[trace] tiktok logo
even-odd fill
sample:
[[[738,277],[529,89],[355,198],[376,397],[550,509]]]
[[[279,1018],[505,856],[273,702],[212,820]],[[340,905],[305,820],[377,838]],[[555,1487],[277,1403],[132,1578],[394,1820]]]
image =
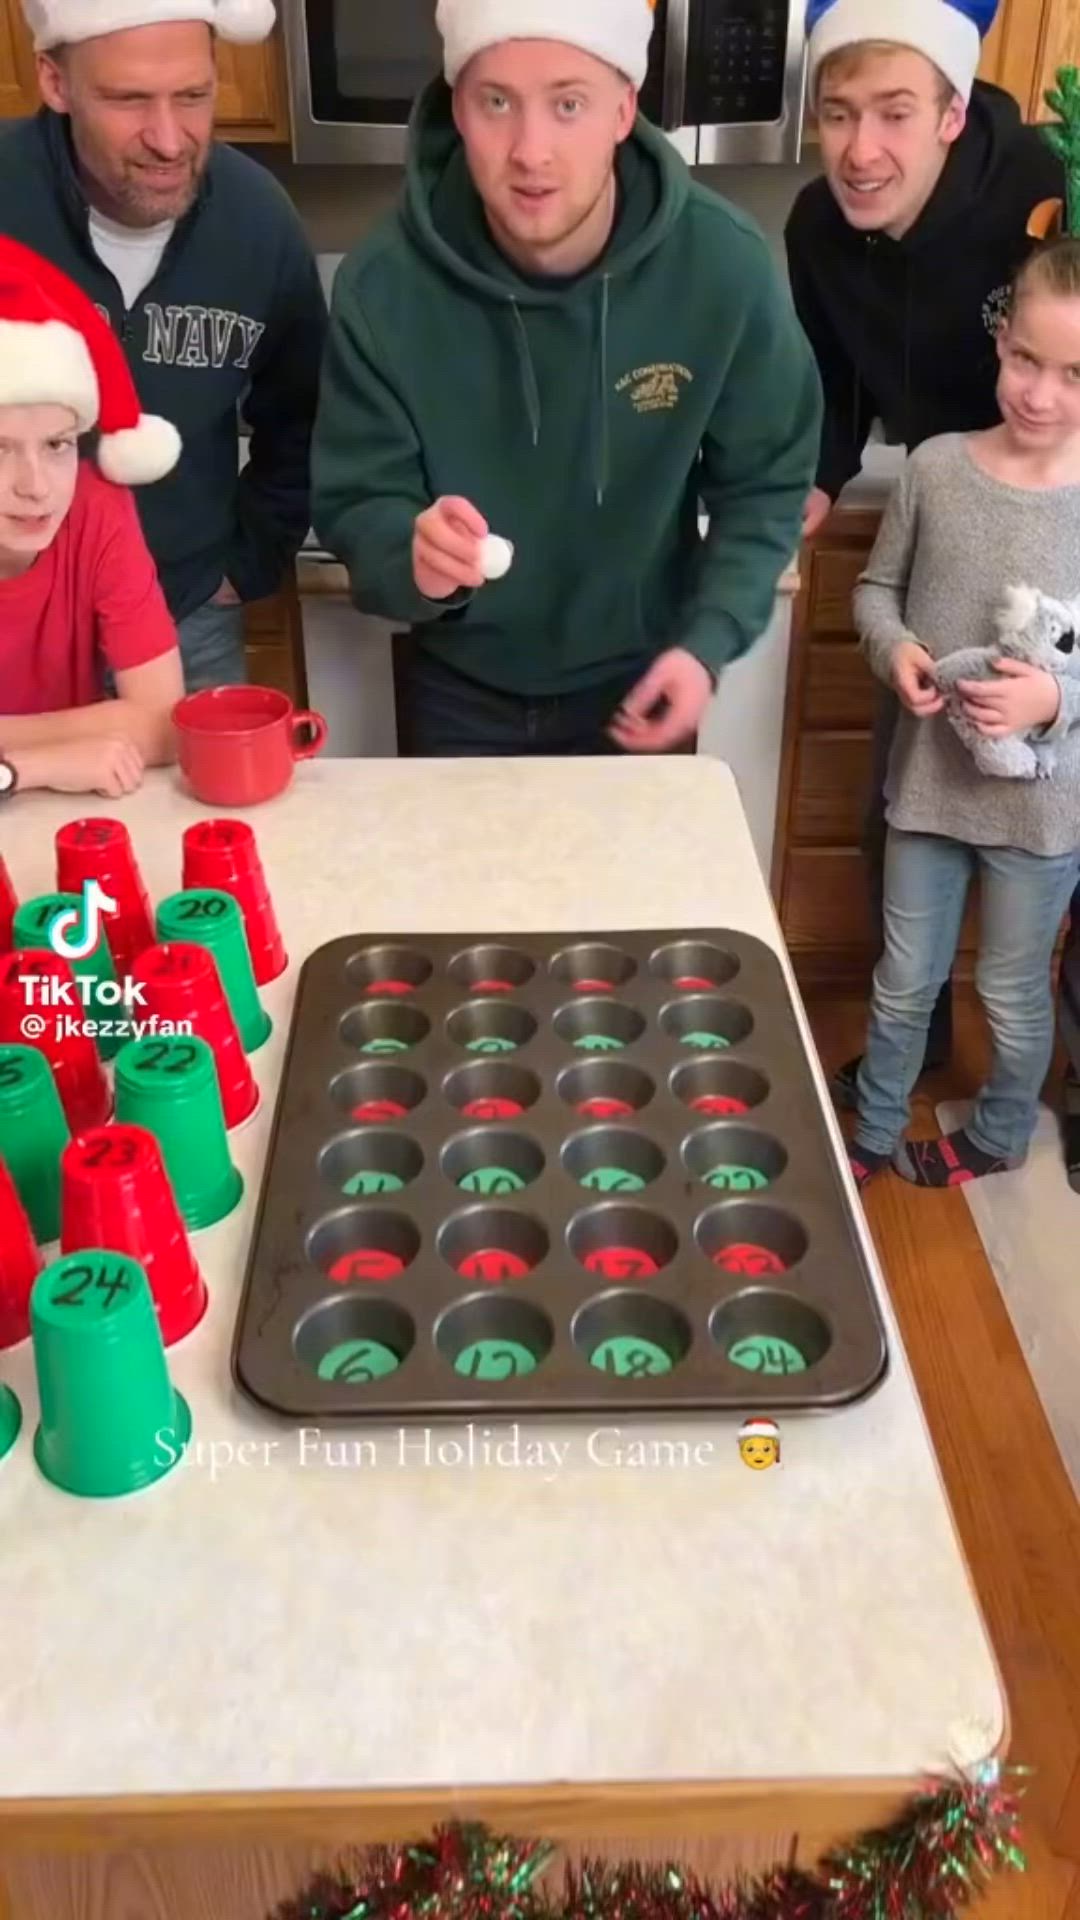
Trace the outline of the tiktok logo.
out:
[[[87,959],[99,945],[102,916],[116,912],[117,902],[108,896],[96,880],[90,880],[83,885],[81,907],[61,910],[51,921],[48,931],[49,945],[54,952],[69,960]]]

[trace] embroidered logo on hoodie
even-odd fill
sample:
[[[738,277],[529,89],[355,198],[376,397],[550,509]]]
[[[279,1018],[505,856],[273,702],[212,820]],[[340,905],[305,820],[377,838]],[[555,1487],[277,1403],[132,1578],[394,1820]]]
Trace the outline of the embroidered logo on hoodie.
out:
[[[679,363],[661,363],[637,368],[621,377],[616,383],[615,392],[620,395],[628,391],[631,404],[637,413],[642,414],[664,410],[671,411],[677,407],[681,396],[680,381],[692,382],[694,376],[689,369]]]

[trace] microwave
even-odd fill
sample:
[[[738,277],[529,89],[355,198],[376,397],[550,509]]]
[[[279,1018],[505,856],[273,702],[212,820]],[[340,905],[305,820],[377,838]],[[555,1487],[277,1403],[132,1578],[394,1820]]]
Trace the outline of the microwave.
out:
[[[806,0],[657,0],[648,74],[640,95],[641,112],[665,132],[690,165],[796,163],[802,146]],[[283,0],[294,159],[301,163],[403,164],[406,150],[408,120],[414,98],[441,68],[441,44],[435,26],[435,0]]]

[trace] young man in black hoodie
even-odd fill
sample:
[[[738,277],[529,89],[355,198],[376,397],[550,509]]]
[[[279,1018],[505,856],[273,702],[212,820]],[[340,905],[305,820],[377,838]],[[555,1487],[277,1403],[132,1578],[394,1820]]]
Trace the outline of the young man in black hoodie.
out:
[[[0,137],[0,233],[31,246],[69,276],[109,319],[125,350],[144,410],[175,421],[184,444],[181,460],[169,478],[138,496],[141,523],[179,633],[187,689],[244,680],[243,603],[273,592],[309,528],[309,452],[326,324],[325,302],[310,244],[287,197],[263,167],[212,138],[216,87],[214,35],[243,42],[263,39],[274,23],[273,0],[22,0],[36,48],[43,109]],[[251,429],[248,462],[240,472],[239,410]]]
[[[806,504],[805,537],[818,531],[843,487],[858,472],[873,425],[910,451],[932,435],[987,427],[997,420],[995,332],[1011,277],[1030,246],[1028,222],[1037,204],[1062,192],[1062,169],[1036,128],[1024,125],[1012,97],[975,79],[983,35],[993,21],[997,0],[810,0],[809,97],[820,131],[823,174],[798,195],[786,228],[789,274],[797,311],[815,352],[825,392],[825,423],[815,485]],[[885,828],[883,785],[897,709],[892,696],[884,702],[875,740],[875,784],[865,839],[875,910],[880,920]],[[925,1068],[943,1065],[951,1049],[951,993],[947,983],[930,1024]],[[857,1059],[836,1075],[833,1092],[842,1104],[853,1104]]]

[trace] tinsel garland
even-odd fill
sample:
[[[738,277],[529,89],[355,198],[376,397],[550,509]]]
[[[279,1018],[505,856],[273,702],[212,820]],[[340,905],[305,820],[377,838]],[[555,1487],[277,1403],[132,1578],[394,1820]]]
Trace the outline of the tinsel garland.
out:
[[[561,1889],[553,1892],[539,1883],[556,1850],[547,1843],[498,1835],[480,1824],[442,1825],[426,1843],[368,1849],[334,1874],[322,1875],[296,1899],[278,1908],[269,1920],[951,1920],[977,1898],[1001,1869],[1023,1870],[1017,1792],[1008,1790],[996,1765],[986,1765],[972,1778],[929,1783],[890,1827],[866,1833],[822,1860],[813,1874],[784,1867],[716,1889],[678,1866],[589,1862],[564,1870]]]

